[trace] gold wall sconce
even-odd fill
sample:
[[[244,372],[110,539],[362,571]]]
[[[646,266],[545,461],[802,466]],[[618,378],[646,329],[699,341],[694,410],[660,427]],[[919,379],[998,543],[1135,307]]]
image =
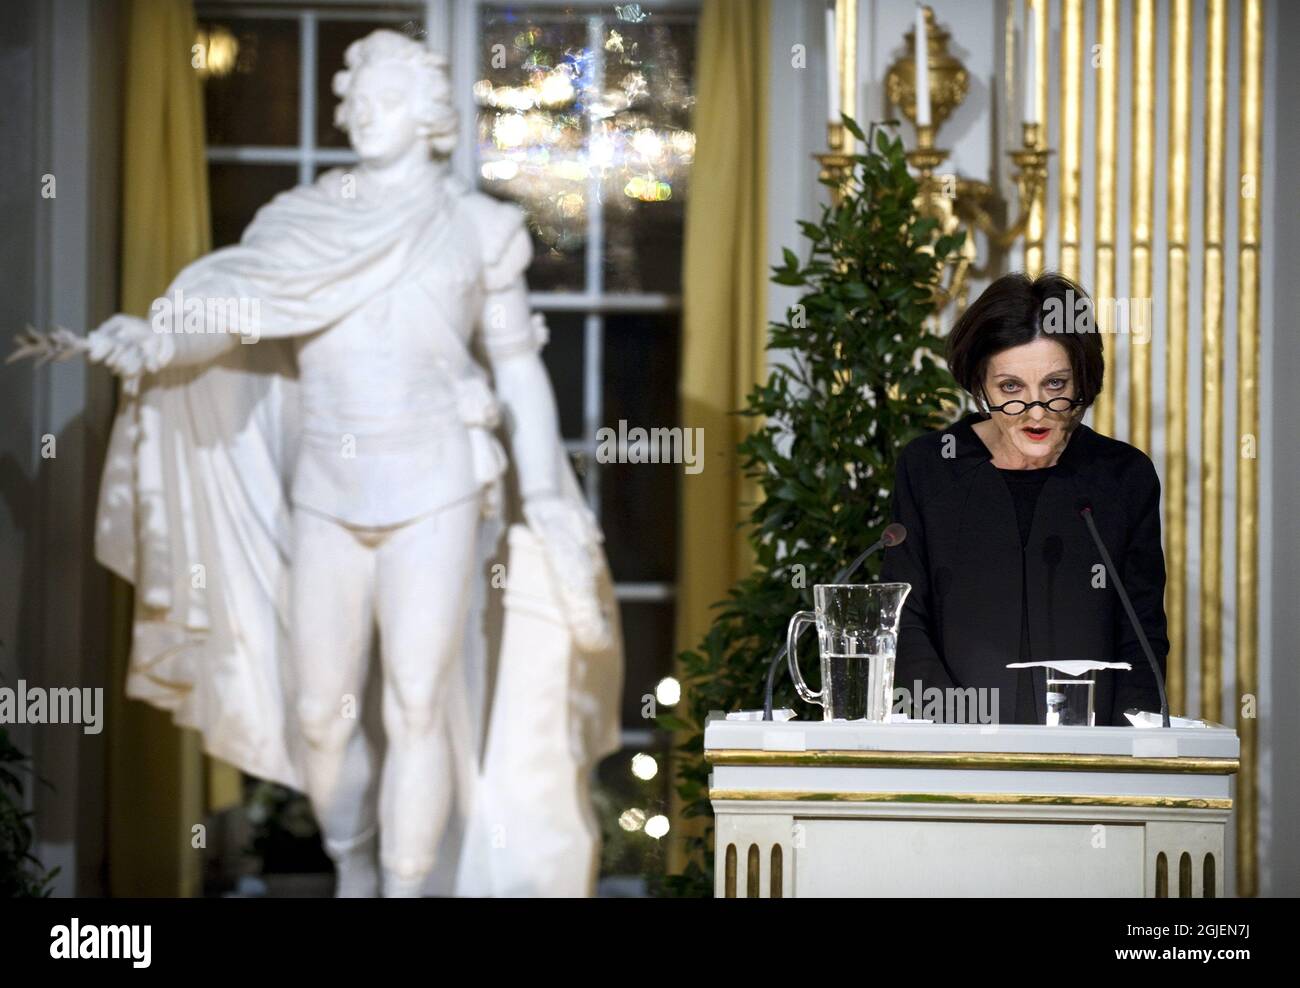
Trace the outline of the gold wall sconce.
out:
[[[922,215],[937,219],[941,235],[965,229],[968,234],[960,256],[950,264],[945,284],[935,291],[941,308],[954,302],[958,312],[967,305],[968,275],[982,276],[997,269],[996,261],[1027,234],[1032,218],[1045,207],[1049,149],[1043,147],[1041,126],[1030,118],[1022,123],[1022,147],[1009,152],[1015,171],[1019,215],[1009,225],[1001,222],[1006,206],[990,183],[939,171],[950,152],[935,145],[938,130],[955,112],[968,94],[969,76],[966,67],[949,50],[950,33],[937,23],[929,6],[919,9],[917,22],[904,36],[907,53],[891,64],[886,76],[886,98],[916,127],[917,146],[906,153],[909,162],[918,173],[918,208]],[[918,28],[924,31],[926,74],[922,87],[929,95],[918,104],[917,66]],[[977,230],[987,237],[990,255],[981,267],[976,265],[978,254],[972,234]]]

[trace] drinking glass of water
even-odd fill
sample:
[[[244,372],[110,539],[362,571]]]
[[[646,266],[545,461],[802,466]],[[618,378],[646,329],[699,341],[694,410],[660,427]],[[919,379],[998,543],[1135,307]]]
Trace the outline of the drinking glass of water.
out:
[[[823,720],[863,720],[886,723],[891,713],[898,628],[902,607],[911,586],[906,583],[878,583],[874,584],[821,584],[814,586],[814,611],[798,611],[790,621],[787,634],[787,650],[790,672],[800,698],[823,707]],[[811,690],[800,673],[797,656],[797,639],[807,624],[816,624],[820,649],[821,690]]]
[[[1063,670],[1049,666],[1046,670],[1046,715],[1045,724],[1049,726],[1095,726],[1094,697],[1096,670],[1089,670],[1075,676]]]

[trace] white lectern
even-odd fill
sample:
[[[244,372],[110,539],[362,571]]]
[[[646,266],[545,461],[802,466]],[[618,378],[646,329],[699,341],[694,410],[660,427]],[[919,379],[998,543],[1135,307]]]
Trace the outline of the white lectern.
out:
[[[1157,729],[970,724],[728,721],[715,714],[705,727],[705,756],[711,765],[710,796],[715,813],[715,894],[719,897],[921,896],[1154,896],[1211,897],[1224,894],[1225,830],[1232,806],[1231,785],[1240,761],[1237,733],[1222,727]]]

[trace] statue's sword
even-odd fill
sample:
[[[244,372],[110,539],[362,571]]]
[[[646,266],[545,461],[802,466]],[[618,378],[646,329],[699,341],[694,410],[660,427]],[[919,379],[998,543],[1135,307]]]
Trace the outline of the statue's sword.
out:
[[[6,365],[27,357],[35,359],[38,366],[47,362],[60,362],[89,351],[90,346],[89,339],[77,335],[67,329],[55,326],[50,332],[41,332],[28,324],[27,330],[14,336],[15,349],[6,358]]]

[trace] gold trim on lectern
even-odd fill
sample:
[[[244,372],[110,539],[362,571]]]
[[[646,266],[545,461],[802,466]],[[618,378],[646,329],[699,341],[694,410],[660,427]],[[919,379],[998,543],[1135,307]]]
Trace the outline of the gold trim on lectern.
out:
[[[1017,805],[1090,806],[1228,810],[1232,808],[1231,798],[1174,797],[1139,795],[1084,794],[1070,795],[995,793],[875,792],[821,792],[801,790],[772,790],[712,789],[708,792],[711,800],[762,802],[770,801],[793,802],[848,802],[980,804],[987,805],[1010,804]]]
[[[1096,754],[993,752],[899,751],[860,750],[783,751],[763,751],[748,749],[718,749],[705,752],[705,759],[713,765],[776,766],[833,766],[911,768],[915,767],[1002,770],[1047,771],[1112,771],[1230,775],[1239,772],[1239,760],[1234,758],[1174,757],[1137,757]]]

